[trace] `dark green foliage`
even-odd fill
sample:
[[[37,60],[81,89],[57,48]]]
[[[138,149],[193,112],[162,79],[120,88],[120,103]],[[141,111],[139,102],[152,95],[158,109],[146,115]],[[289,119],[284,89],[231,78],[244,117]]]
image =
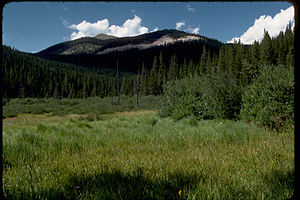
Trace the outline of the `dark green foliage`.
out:
[[[242,91],[246,91],[246,96],[250,93],[247,89],[257,87],[258,93],[262,90],[257,85],[258,77],[266,78],[265,83],[261,87],[273,83],[266,74],[264,64],[294,66],[294,32],[289,23],[285,32],[281,32],[277,37],[271,38],[266,30],[262,43],[255,42],[251,45],[242,45],[239,41],[232,44],[221,44],[216,41],[205,38],[198,41],[181,42],[143,50],[133,49],[122,52],[113,52],[101,60],[99,56],[83,55],[66,56],[62,61],[74,61],[76,65],[53,61],[56,60],[55,56],[50,58],[51,60],[42,59],[33,55],[17,51],[5,46],[3,48],[3,66],[2,70],[4,87],[2,100],[5,105],[12,98],[54,98],[58,101],[68,98],[108,97],[98,109],[103,113],[136,108],[139,104],[144,105],[143,98],[139,99],[139,95],[153,95],[158,96],[164,94],[166,98],[165,105],[161,111],[162,116],[172,115],[176,120],[190,115],[199,119],[216,118],[238,118],[242,102],[241,97]],[[270,119],[266,117],[266,122],[259,117],[262,124],[273,127],[286,122],[293,123],[293,117],[289,117],[279,109],[281,103],[273,105],[273,101],[264,101],[264,105],[269,106],[273,113]],[[26,106],[20,109],[24,113],[45,113],[49,112],[68,113],[72,110],[76,113],[84,113],[86,106],[81,104],[70,108],[60,108],[60,103],[56,103],[52,108],[45,106],[30,108]],[[125,69],[135,73],[120,72],[119,76],[115,76],[115,71],[101,68],[112,61],[115,67],[118,58],[118,69]],[[16,116],[19,112],[16,104],[11,104],[5,108],[5,117]],[[252,114],[262,110],[249,106],[248,114],[244,114],[244,118],[252,119],[254,114]],[[119,88],[121,94],[129,98],[116,107],[118,101]],[[288,91],[285,98],[293,99],[294,91]],[[291,67],[279,67],[284,75]],[[281,92],[283,85],[275,90],[274,95]],[[154,40],[161,35],[154,35],[150,40]],[[294,107],[285,108],[290,113]],[[134,60],[129,57],[133,55],[137,55]],[[131,62],[135,62],[130,64],[130,70],[127,65]],[[175,38],[181,35],[173,34]],[[127,37],[124,44],[129,42]],[[80,44],[79,40],[73,44]],[[142,72],[138,76],[136,72]],[[156,34],[163,34],[163,31]],[[186,51],[189,47],[190,51]]]
[[[164,85],[164,95],[166,99],[165,104],[163,108],[160,113],[161,116],[167,116],[171,115],[173,118],[178,119],[192,115],[197,115],[201,113],[206,113],[206,105],[202,103],[203,97],[201,90],[201,84],[200,77],[190,77],[190,78],[179,80],[174,81],[170,81]]]
[[[264,32],[264,37],[261,43],[260,54],[260,59],[261,63],[273,64],[274,62],[274,50],[273,48],[271,39],[267,31]]]
[[[117,84],[117,79],[113,71],[106,71],[102,68],[95,69],[78,66],[44,59],[3,46],[2,59],[3,57],[3,66],[2,70],[4,87],[3,99],[33,97],[41,98],[45,97],[66,98],[85,98],[91,96],[105,97],[110,95],[110,88],[114,88],[112,92],[116,92]],[[133,88],[132,81],[136,76],[133,74],[120,72],[121,79],[123,78],[125,82],[121,86],[125,95],[129,94],[132,86]]]
[[[239,85],[232,74],[221,71],[212,74],[208,74],[202,77],[202,93],[205,97],[204,100],[208,106],[207,115],[211,118],[215,118],[234,119],[239,117],[240,108],[241,106],[241,97],[243,90],[243,86]]]
[[[260,67],[260,74],[247,89],[242,98],[243,104],[241,111],[241,116],[243,119],[256,121],[261,124],[273,128],[280,129],[287,125],[292,125],[294,121],[294,66],[287,66],[287,67],[280,65],[276,66],[270,65],[264,65]]]
[[[107,40],[98,40],[95,38],[81,38],[77,40],[65,42],[48,48],[34,55],[49,59],[83,66],[90,68],[99,67],[104,67],[112,69],[115,69],[115,59],[119,57],[119,70],[131,72],[135,74],[144,62],[146,68],[150,71],[153,61],[154,56],[158,57],[160,52],[162,52],[164,57],[165,63],[168,67],[170,59],[173,55],[175,53],[178,58],[178,63],[182,65],[184,57],[188,60],[192,59],[198,62],[202,51],[203,45],[206,45],[206,50],[210,49],[213,52],[218,52],[218,48],[223,44],[215,39],[210,39],[203,36],[199,36],[200,40],[195,40],[182,42],[178,42],[170,44],[154,46],[150,48],[144,49],[133,48],[122,51],[114,51],[103,54],[99,54],[99,52],[110,48],[118,47],[130,44],[132,45],[137,44],[148,44],[152,43],[163,36],[168,36],[175,39],[181,37],[183,37],[194,34],[191,34],[176,30],[164,30],[160,31],[154,32],[133,37],[118,38]],[[68,55],[62,53],[66,51]],[[81,48],[86,46],[89,48]]]
[[[219,50],[219,55],[212,54],[212,61],[204,46],[201,56],[200,61],[198,65],[190,64],[185,71],[186,63],[178,70],[174,70],[176,65],[176,58],[174,55],[170,61],[168,77],[170,81],[164,86],[164,93],[166,100],[164,107],[160,112],[161,116],[172,116],[176,119],[180,119],[188,116],[193,116],[199,119],[207,119],[216,118],[235,119],[240,118],[240,111],[243,102],[243,118],[245,119],[257,121],[263,125],[278,129],[285,124],[292,124],[294,121],[294,95],[293,82],[294,48],[294,34],[289,24],[284,34],[282,31],[278,37],[271,38],[266,31],[261,44],[255,42],[251,45],[243,45],[239,42],[223,45]],[[275,63],[274,67],[267,67],[266,65]],[[284,63],[286,67],[281,66],[280,63]],[[242,95],[245,90],[245,93],[242,102]],[[179,76],[174,75],[179,71]],[[189,63],[193,63],[190,59]],[[273,72],[270,68],[274,68]],[[179,78],[180,80],[174,81]]]
[[[231,74],[221,72],[218,72],[201,76],[196,76],[180,80],[168,82],[164,87],[164,93],[166,100],[164,109],[161,110],[161,115],[166,116],[170,115],[176,119],[180,119],[187,116],[193,116],[199,119],[226,118],[230,119],[237,118],[240,110],[242,89],[235,81]]]

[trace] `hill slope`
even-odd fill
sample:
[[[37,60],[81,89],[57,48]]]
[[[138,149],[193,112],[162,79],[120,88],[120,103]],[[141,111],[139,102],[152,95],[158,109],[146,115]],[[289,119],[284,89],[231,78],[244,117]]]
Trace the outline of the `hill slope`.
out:
[[[136,72],[144,64],[146,68],[150,69],[155,56],[159,56],[162,51],[165,62],[169,62],[170,58],[175,54],[179,63],[183,63],[183,59],[191,60],[191,59],[198,63],[204,44],[211,53],[217,53],[222,43],[216,40],[193,34],[186,33],[182,31],[165,29],[164,30],[148,33],[132,37],[127,37],[119,38],[102,34],[98,35],[95,37],[86,37],[71,41],[61,43],[50,47],[36,54],[41,57],[89,67],[95,67],[116,68],[116,60],[119,59],[120,69],[125,71]]]

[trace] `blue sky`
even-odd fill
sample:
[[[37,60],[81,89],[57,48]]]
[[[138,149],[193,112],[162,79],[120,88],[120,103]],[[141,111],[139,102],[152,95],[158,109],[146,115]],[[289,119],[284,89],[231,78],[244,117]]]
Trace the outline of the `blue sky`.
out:
[[[276,36],[280,30],[285,29],[288,21],[294,19],[294,11],[291,3],[285,2],[171,2],[14,2],[5,5],[3,11],[3,31],[2,35],[4,44],[26,52],[37,52],[57,43],[85,36],[93,36],[99,33],[104,33],[114,35],[119,37],[126,36],[132,36],[157,30],[170,29],[176,29],[197,34],[216,39],[224,43],[239,39],[244,43],[250,43],[261,38],[263,33],[264,28],[269,32],[271,36]]]

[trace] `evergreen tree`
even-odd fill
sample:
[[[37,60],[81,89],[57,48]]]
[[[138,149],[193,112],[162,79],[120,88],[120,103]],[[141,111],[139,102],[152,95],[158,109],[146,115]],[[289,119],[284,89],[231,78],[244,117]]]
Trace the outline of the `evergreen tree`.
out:
[[[122,78],[120,90],[120,93],[125,95],[126,94],[128,93],[128,90],[126,90],[126,79],[124,75]]]
[[[250,59],[250,64],[251,64],[255,67],[253,68],[257,68],[258,70],[258,66],[260,59],[260,48],[259,43],[255,40],[253,44],[251,45],[250,50],[250,54],[251,58]]]
[[[158,93],[157,88],[158,90],[157,73],[158,66],[157,62],[157,58],[155,55],[152,66],[150,73],[149,85],[150,93],[150,94],[155,95],[159,94]]]
[[[225,52],[225,66],[224,71],[226,71],[228,73],[232,74],[233,72],[233,68],[234,54],[234,50],[232,45],[230,45],[226,47]]]
[[[159,60],[157,78],[157,86],[158,86],[157,90],[158,94],[161,94],[163,92],[162,89],[163,85],[166,81],[165,72],[166,74],[165,65],[163,59],[162,50],[160,53]]]
[[[168,74],[168,80],[176,80],[178,76],[177,74],[178,74],[177,60],[175,54],[171,57],[170,62]]]
[[[190,60],[188,66],[187,75],[188,77],[193,76],[194,70],[195,66],[194,68],[194,64],[192,60]]]
[[[197,74],[201,74],[200,75],[206,72],[206,66],[207,66],[206,64],[208,56],[207,54],[205,45],[203,45],[203,48],[202,53],[200,58],[199,69],[199,73]]]
[[[273,64],[273,60],[274,50],[272,46],[272,41],[267,31],[265,29],[264,34],[264,36],[260,46],[260,62],[262,63]]]
[[[284,43],[284,35],[283,31],[280,31],[279,35],[278,35],[274,41],[275,43],[274,48],[277,59],[277,64],[280,64],[285,65],[286,61],[286,54],[287,54]]]
[[[145,67],[143,62],[142,68],[142,72],[140,80],[141,84],[140,83],[141,90],[141,94],[146,95],[148,95],[149,94],[148,85],[149,78],[147,77],[149,77],[148,72],[148,71]]]
[[[183,78],[187,77],[187,67],[188,69],[186,58],[184,58],[184,61],[182,65],[179,69],[179,79],[183,79]]]
[[[286,64],[289,65],[294,66],[295,62],[294,61],[294,45],[291,45],[289,48],[288,55],[287,53],[286,60]]]
[[[138,74],[136,78],[135,86],[136,92],[136,105],[138,109],[140,105],[140,82],[139,81],[140,73],[138,69]]]
[[[225,47],[223,46],[222,45],[219,51],[218,62],[218,66],[217,64],[218,69],[225,69],[226,65],[225,60]]]
[[[235,54],[233,66],[233,71],[236,76],[240,79],[240,74],[242,66],[242,62],[244,58],[244,46],[241,44],[240,39],[237,44],[234,44],[235,52]]]

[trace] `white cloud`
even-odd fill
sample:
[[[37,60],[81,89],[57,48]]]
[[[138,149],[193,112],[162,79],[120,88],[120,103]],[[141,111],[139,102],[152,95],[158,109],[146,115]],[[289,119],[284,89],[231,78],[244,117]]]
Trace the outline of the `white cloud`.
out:
[[[282,10],[272,18],[271,16],[262,15],[257,19],[255,19],[253,26],[249,27],[248,30],[239,37],[235,37],[231,40],[226,42],[229,43],[233,43],[235,39],[236,41],[240,40],[242,44],[252,44],[255,40],[257,41],[261,41],[263,37],[264,33],[264,29],[268,32],[271,37],[273,37],[277,36],[282,30],[283,32],[290,21],[294,24],[294,7],[292,6],[284,10]]]
[[[183,21],[179,21],[181,22],[176,22],[176,29],[178,30],[183,26],[185,26],[185,22]]]
[[[186,28],[185,31],[190,32],[195,34],[199,34],[199,30],[200,28],[199,27],[193,28],[189,26],[189,27]]]
[[[69,24],[64,18],[60,17],[60,19],[62,22],[64,26],[68,27],[69,25]]]
[[[155,32],[159,30],[159,29],[160,28],[156,27],[150,32]]]
[[[194,33],[195,34],[199,34],[199,32],[200,28],[198,27],[192,28],[191,26],[187,26],[184,30],[186,32]],[[183,20],[179,22],[176,22],[176,29],[179,30],[184,26],[186,26],[186,24]]]
[[[102,33],[119,37],[133,36],[146,33],[148,32],[148,28],[144,26],[141,25],[141,23],[142,19],[137,16],[135,14],[133,19],[127,19],[121,26],[115,25],[109,25],[109,20],[107,19],[100,20],[94,23],[92,23],[85,21],[85,20],[80,23],[76,25],[74,24],[69,26],[68,24],[67,28],[75,29],[76,31],[71,34],[71,40],[77,39],[81,37],[92,37],[100,33]]]
[[[186,5],[186,9],[191,12],[194,12],[195,10],[195,8],[193,8],[189,5]]]

